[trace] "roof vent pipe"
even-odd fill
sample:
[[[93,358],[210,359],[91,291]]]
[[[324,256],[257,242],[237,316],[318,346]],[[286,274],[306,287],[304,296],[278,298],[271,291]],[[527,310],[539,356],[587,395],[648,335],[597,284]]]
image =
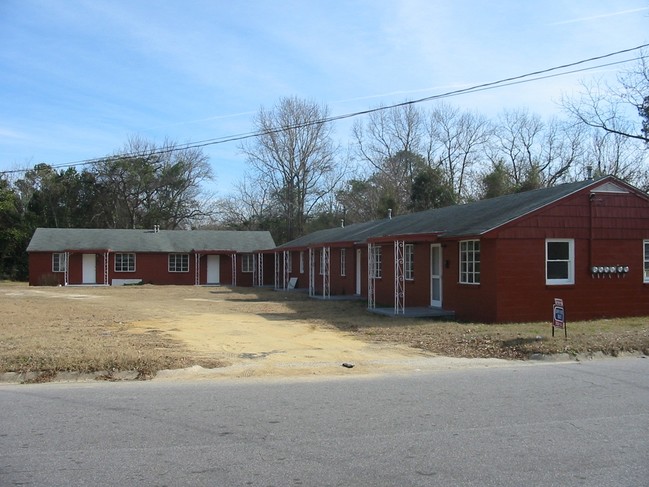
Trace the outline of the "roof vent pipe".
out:
[[[388,210],[388,219],[392,219],[392,210],[390,207]]]
[[[340,220],[341,224],[341,228],[344,228],[345,226],[345,220],[343,219]]]
[[[590,180],[592,179],[592,175],[593,167],[589,165],[586,167],[587,175],[587,179]]]

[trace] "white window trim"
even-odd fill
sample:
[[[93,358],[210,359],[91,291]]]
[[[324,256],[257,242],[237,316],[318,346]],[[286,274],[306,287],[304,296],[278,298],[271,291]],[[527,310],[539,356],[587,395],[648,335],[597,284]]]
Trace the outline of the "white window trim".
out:
[[[57,273],[61,273],[65,272],[66,264],[66,254],[63,252],[57,252],[52,254],[52,272]],[[58,258],[58,271],[55,265],[55,260],[57,260]],[[54,256],[59,256],[57,257]]]
[[[414,244],[405,244],[404,249],[404,279],[410,281],[414,280]]]
[[[168,272],[173,273],[184,273],[189,272],[189,254],[183,253],[169,253],[168,256]],[[174,261],[174,269],[172,269],[172,258]],[[180,259],[180,265],[179,267],[177,260]],[[186,262],[186,266],[184,265]]]
[[[649,283],[649,254],[647,251],[647,245],[649,245],[649,240],[644,240],[642,243],[643,267],[642,278],[642,282]]]
[[[575,281],[574,276],[575,260],[574,239],[545,239],[545,263],[546,285],[573,285]],[[548,243],[569,243],[568,270],[568,277],[565,279],[549,279],[547,276],[548,252]]]
[[[114,272],[119,273],[125,273],[136,272],[136,254],[132,252],[119,252],[114,254]],[[118,261],[117,257],[118,255],[123,256],[133,255],[133,269],[129,269],[125,270],[117,268],[117,261]]]
[[[299,256],[299,270],[300,274],[304,274],[304,251],[300,251]]]
[[[468,240],[460,241],[458,249],[459,251],[459,283],[466,285],[480,285],[481,275],[481,271],[475,271],[475,263],[480,264],[482,255],[481,252],[481,247],[478,251],[480,254],[480,258],[478,259],[473,258],[471,261],[467,260],[467,263],[473,263],[473,271],[464,273],[468,276],[469,275],[473,276],[473,281],[463,280],[462,264],[463,262],[462,258],[463,252],[463,244],[467,244],[470,242],[474,243],[472,254],[475,258],[475,245],[476,241],[480,246],[480,239],[472,239]],[[475,279],[477,275],[477,280]],[[465,252],[469,252],[468,250]]]
[[[346,276],[346,249],[342,248],[341,250],[340,248],[340,276],[342,277]]]
[[[287,260],[288,258],[287,265],[287,269],[289,274],[291,274],[293,272],[292,267],[292,253],[293,252],[289,251],[287,253]]]
[[[248,254],[243,254],[241,260],[241,272],[244,273],[253,273],[254,256],[253,254],[247,253]]]

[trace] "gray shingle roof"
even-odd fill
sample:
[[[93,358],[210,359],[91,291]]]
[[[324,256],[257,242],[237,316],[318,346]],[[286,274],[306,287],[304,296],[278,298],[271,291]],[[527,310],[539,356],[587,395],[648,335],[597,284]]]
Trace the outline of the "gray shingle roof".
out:
[[[275,248],[275,244],[269,232],[265,231],[218,231],[196,230],[189,231],[173,230],[161,230],[157,232],[150,230],[112,229],[81,229],[37,228],[27,249],[28,252],[46,251],[59,252],[67,250],[97,250],[104,249],[119,252],[187,252],[198,250],[250,252]]]
[[[280,248],[304,247],[324,243],[351,242],[361,243],[371,238],[416,234],[439,234],[444,237],[478,236],[590,186],[596,186],[601,180],[589,180],[503,196],[471,203],[424,211],[395,217],[391,219],[378,220],[315,232],[282,245]]]

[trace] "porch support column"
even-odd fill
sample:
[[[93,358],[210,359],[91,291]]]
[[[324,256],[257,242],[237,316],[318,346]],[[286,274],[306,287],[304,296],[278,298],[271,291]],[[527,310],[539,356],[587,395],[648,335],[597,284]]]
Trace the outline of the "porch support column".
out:
[[[395,240],[394,243],[394,314],[405,314],[405,284],[404,261],[404,254],[405,242],[401,240]]]
[[[283,252],[283,288],[285,291],[288,287],[288,283],[290,276],[289,271],[290,257],[291,259],[290,252],[291,251],[286,250],[284,251]]]
[[[67,252],[64,252],[65,259],[64,274],[64,284],[66,287],[69,283],[69,262],[70,252],[66,251]]]
[[[106,287],[109,283],[109,252],[104,252],[103,268],[104,272],[103,276],[104,284]]]
[[[199,286],[200,284],[200,268],[201,254],[199,253],[195,253],[195,286]]]
[[[256,285],[260,287],[264,286],[264,278],[263,280],[264,272],[264,254],[260,252],[256,257],[255,261],[256,265],[256,270],[255,274],[256,280]]]
[[[368,305],[368,309],[374,309],[376,304],[375,301],[375,258],[374,251],[375,245],[371,243],[368,243]]]
[[[309,296],[315,296],[315,262],[314,249],[309,247]]]
[[[322,254],[321,259],[321,264],[323,267],[322,271],[323,275],[323,289],[322,293],[323,297],[328,299],[330,296],[330,247],[323,247],[321,250]]]
[[[275,271],[274,276],[274,289],[279,291],[280,287],[280,259],[279,257],[280,253],[278,252],[274,252],[275,261],[274,262],[274,267]]]

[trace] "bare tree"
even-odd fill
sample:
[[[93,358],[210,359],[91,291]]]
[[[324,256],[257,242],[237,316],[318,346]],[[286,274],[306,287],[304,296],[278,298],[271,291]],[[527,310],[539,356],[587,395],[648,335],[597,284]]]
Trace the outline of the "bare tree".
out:
[[[291,240],[304,233],[305,220],[318,203],[342,177],[327,177],[338,171],[334,159],[336,151],[331,138],[331,125],[325,121],[328,114],[327,108],[295,97],[281,99],[270,112],[262,107],[253,122],[259,135],[241,147],[254,173],[270,191],[272,197],[281,209],[284,222],[284,230],[275,237],[278,241]]]
[[[589,126],[611,133],[638,140],[645,143],[649,143],[649,59],[644,52],[633,68],[622,73],[618,77],[616,85],[609,85],[600,80],[590,84],[582,83],[583,91],[577,98],[564,97],[562,103],[565,109],[579,121]]]
[[[492,166],[501,179],[506,174],[513,190],[530,189],[541,186],[551,186],[571,176],[573,167],[584,158],[587,135],[583,126],[570,123],[553,118],[545,123],[538,115],[530,114],[527,110],[505,111],[499,118],[488,154]]]
[[[242,230],[255,230],[268,229],[268,223],[276,212],[272,205],[270,190],[255,174],[246,174],[239,183],[235,185],[234,192],[217,202],[217,210],[210,226]]]
[[[613,175],[646,190],[649,189],[649,169],[646,163],[646,151],[636,140],[618,134],[596,130],[591,132],[586,156],[578,167],[581,177],[586,176],[589,168],[593,171],[595,176],[606,175]]]
[[[384,167],[384,163],[394,157],[399,153],[407,153],[422,154],[424,129],[423,120],[421,114],[414,105],[409,104],[387,109],[381,109],[368,114],[366,122],[357,121],[353,127],[352,133],[355,144],[355,155],[358,160],[369,165],[374,170],[390,173],[389,169]],[[409,177],[414,178],[414,171],[410,168]]]
[[[484,160],[486,148],[493,131],[491,123],[483,116],[467,111],[463,112],[459,109],[446,104],[441,104],[431,111],[428,121],[428,127],[429,147],[427,151],[429,161],[435,160],[443,168],[448,183],[459,201],[465,200],[472,195],[477,180],[474,168],[481,165]]]
[[[207,158],[200,149],[179,147],[174,142],[166,141],[159,147],[153,143],[137,137],[131,137],[123,150],[114,155],[96,163],[93,168],[103,203],[103,226],[114,228],[148,228],[155,224],[171,229],[191,226],[193,220],[205,217],[208,213],[209,199],[202,191],[201,184],[213,178]]]
[[[489,149],[489,157],[494,167],[500,162],[504,163],[504,168],[511,179],[511,183],[515,186],[521,185],[526,179],[530,171],[537,162],[537,146],[541,138],[544,125],[539,116],[531,114],[526,110],[504,111],[498,119],[491,145]]]

